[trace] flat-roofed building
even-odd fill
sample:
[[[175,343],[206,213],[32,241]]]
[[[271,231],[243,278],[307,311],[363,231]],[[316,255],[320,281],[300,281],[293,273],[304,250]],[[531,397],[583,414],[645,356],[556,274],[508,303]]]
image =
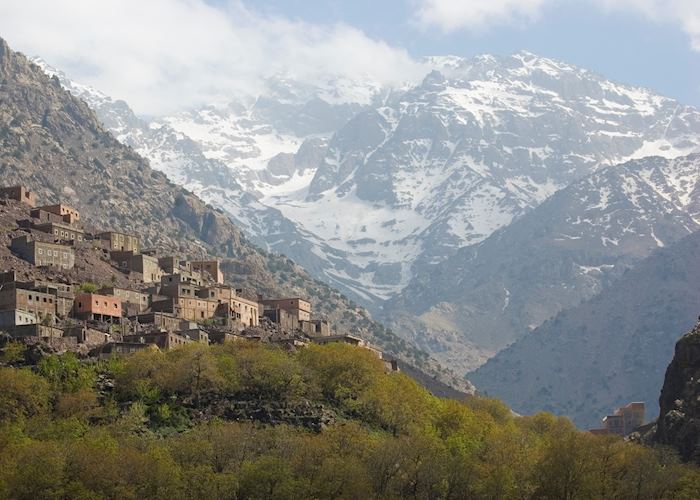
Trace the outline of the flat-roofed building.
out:
[[[31,207],[35,207],[36,203],[36,198],[33,192],[29,191],[25,186],[18,185],[16,186],[0,187],[0,199],[11,199],[25,204]]]
[[[8,286],[3,286],[0,290],[0,310],[7,311],[17,310],[32,313],[37,317],[39,321],[47,317],[52,318],[56,316],[56,304],[55,297],[51,294],[19,288],[11,284]]]
[[[158,259],[152,256],[143,254],[136,254],[132,251],[110,251],[110,260],[122,271],[126,273],[136,272],[142,274],[142,281],[145,283],[156,283],[160,282],[161,278],[164,274],[158,263]]]
[[[614,413],[603,418],[603,428],[589,430],[595,434],[616,434],[622,436],[626,436],[630,434],[636,429],[644,424],[645,418],[645,403],[641,402],[632,402],[625,406],[617,409]]]
[[[192,272],[182,271],[177,273],[171,274],[166,274],[161,277],[161,286],[169,286],[175,284],[180,284],[185,283],[191,286],[198,287],[202,286],[203,284],[200,273]]]
[[[97,237],[104,242],[110,251],[131,251],[135,254],[138,254],[140,250],[140,242],[138,237],[136,236],[120,232],[112,231],[107,231],[98,234]]]
[[[153,344],[162,350],[168,350],[184,346],[193,342],[193,340],[172,332],[156,332],[152,333],[148,333],[132,335],[127,335],[123,336],[123,341],[128,343]]]
[[[137,308],[136,313],[146,312],[150,304],[150,295],[140,291],[117,287],[103,287],[99,292],[100,294],[113,296],[121,299],[123,305],[130,304]]]
[[[60,318],[66,318],[72,313],[74,298],[75,297],[72,285],[41,280],[34,280],[34,281],[18,283],[17,287],[49,294],[53,296],[56,304],[56,316]]]
[[[37,317],[34,313],[21,310],[14,309],[12,310],[6,310],[0,311],[0,328],[7,327],[11,327],[30,324],[37,324]]]
[[[187,329],[191,326],[188,322],[177,317],[173,313],[159,312],[150,312],[131,316],[130,315],[129,320],[140,325],[153,325],[153,327],[169,331],[177,331],[183,329]]]
[[[38,208],[30,210],[30,214],[31,218],[36,220],[34,222],[43,223],[51,222],[58,223],[65,223],[64,218],[60,215]]]
[[[310,302],[300,298],[296,297],[294,298],[268,299],[264,300],[260,300],[260,302],[264,307],[277,308],[283,309],[295,315],[299,321],[311,321],[312,308]]]
[[[74,226],[63,223],[51,222],[45,222],[43,223],[33,224],[32,227],[37,230],[52,235],[55,241],[77,243],[84,241],[85,236],[84,231]]]
[[[90,352],[100,359],[108,359],[114,357],[119,357],[129,355],[142,350],[150,350],[157,351],[158,347],[154,344],[150,344],[139,342],[111,342],[100,346]]]
[[[73,269],[75,262],[75,254],[73,248],[55,243],[50,243],[37,241],[31,238],[27,235],[12,239],[10,249],[17,255],[23,259],[38,267],[45,266],[67,269]]]
[[[190,261],[192,271],[199,272],[203,275],[208,274],[213,281],[219,284],[224,284],[224,275],[220,267],[220,261],[215,259],[213,260],[204,260]]]
[[[89,293],[84,293],[75,295],[74,310],[74,316],[79,319],[87,319],[112,323],[119,322],[122,316],[122,305],[121,301],[118,297]]]
[[[168,274],[175,274],[183,271],[188,272],[192,272],[192,268],[190,262],[187,261],[176,256],[167,256],[165,257],[159,257],[158,260],[160,267]]]
[[[233,305],[233,309],[236,311],[237,317],[245,326],[255,326],[259,325],[260,309],[260,305],[257,301],[253,301],[237,295],[236,297],[232,299]]]
[[[50,212],[62,216],[65,222],[74,223],[80,220],[80,216],[79,211],[72,207],[62,203],[58,203],[60,204],[47,205],[36,207],[44,211]]]
[[[372,347],[370,343],[361,338],[354,335],[346,334],[342,335],[336,335],[312,337],[312,341],[318,344],[339,343],[343,343],[366,349],[370,351],[381,359],[383,355],[381,351]]]

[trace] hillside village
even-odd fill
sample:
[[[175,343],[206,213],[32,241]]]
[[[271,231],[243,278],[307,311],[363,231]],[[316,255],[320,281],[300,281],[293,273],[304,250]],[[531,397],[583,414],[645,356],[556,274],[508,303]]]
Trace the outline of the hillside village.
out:
[[[74,351],[100,358],[123,355],[145,349],[169,350],[194,342],[209,344],[249,339],[279,344],[287,348],[297,348],[313,343],[343,342],[366,348],[382,359],[382,353],[359,336],[336,333],[326,319],[315,317],[311,302],[300,297],[266,298],[259,294],[252,296],[226,282],[219,260],[211,258],[192,259],[182,255],[161,255],[155,250],[143,248],[138,236],[105,228],[98,230],[85,225],[83,215],[67,204],[38,205],[36,196],[24,186],[0,187],[0,218],[11,255],[0,260],[0,330],[13,339],[29,343],[44,342],[57,351]],[[397,361],[385,360],[388,370],[398,370]]]

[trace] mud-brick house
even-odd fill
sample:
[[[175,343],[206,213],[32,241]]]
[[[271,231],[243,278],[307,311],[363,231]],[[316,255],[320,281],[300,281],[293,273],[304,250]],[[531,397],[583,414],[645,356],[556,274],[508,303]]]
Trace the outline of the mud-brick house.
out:
[[[75,296],[73,286],[69,284],[59,283],[41,280],[36,280],[28,282],[21,283],[21,287],[53,295],[56,305],[56,315],[60,318],[66,318],[71,314]]]
[[[299,321],[299,328],[306,334],[313,337],[316,336],[331,336],[330,324],[325,320],[312,319],[311,321]]]
[[[42,208],[35,208],[30,211],[30,215],[32,222],[37,223],[46,223],[50,222],[57,223],[65,223],[64,219],[61,215],[41,209]]]
[[[141,274],[143,283],[159,283],[164,273],[160,267],[157,258],[149,255],[141,254],[137,254],[132,251],[110,251],[110,259],[122,272],[129,273],[135,272]]]
[[[138,237],[133,235],[114,231],[108,231],[97,234],[97,238],[104,242],[106,248],[111,251],[130,251],[135,253],[133,254],[138,254],[140,250],[140,241]]]
[[[168,331],[178,331],[178,330],[190,328],[189,322],[183,320],[171,314],[163,312],[149,312],[128,317],[130,321],[138,325],[151,325],[155,328],[162,329]]]
[[[310,302],[297,297],[292,298],[270,299],[263,300],[260,296],[259,301],[265,308],[269,307],[271,309],[282,309],[296,316],[299,321],[311,321],[312,307]]]
[[[268,319],[272,322],[278,325],[285,330],[292,331],[300,329],[300,323],[296,315],[281,308],[268,305],[264,305],[263,308],[262,316]]]
[[[65,269],[73,269],[75,262],[75,254],[73,248],[68,246],[55,243],[42,242],[33,239],[28,235],[24,235],[11,240],[10,250],[21,258],[38,267],[47,266]]]
[[[54,241],[63,242],[79,243],[83,242],[85,238],[85,234],[83,230],[69,224],[53,222],[46,222],[42,223],[36,223],[32,224],[33,229],[49,234],[53,236]]]
[[[3,286],[0,290],[0,311],[10,311],[14,310],[32,313],[41,321],[45,318],[54,318],[56,314],[56,302],[53,295],[46,293],[20,288],[13,284],[9,284]]]
[[[244,326],[258,326],[259,322],[261,307],[257,301],[250,300],[239,295],[236,295],[232,300],[233,306],[233,310],[236,311],[237,318]]]
[[[89,346],[96,346],[108,343],[112,338],[110,334],[105,332],[80,325],[77,325],[66,328],[64,331],[64,337],[72,337],[76,338],[78,344],[85,344]]]
[[[150,295],[144,292],[118,287],[104,287],[97,293],[117,297],[121,299],[125,315],[129,316],[138,314],[146,311],[150,305]]]
[[[53,213],[62,217],[64,222],[66,222],[70,224],[74,224],[80,220],[80,215],[79,211],[72,207],[62,203],[58,203],[60,204],[46,205],[37,208],[44,211]]]
[[[159,257],[158,260],[160,267],[168,274],[177,274],[183,272],[188,273],[192,273],[192,267],[190,262],[181,258],[177,256],[166,256],[164,257]]]
[[[125,335],[122,341],[130,343],[153,344],[162,350],[168,350],[184,346],[193,342],[193,340],[172,332],[154,332],[156,333],[151,333],[132,335]]]
[[[179,284],[172,288],[168,288],[165,299],[152,302],[152,311],[171,313],[181,319],[191,321],[205,321],[212,318],[217,314],[219,302],[206,299],[202,299],[191,295],[192,290],[185,285]]]
[[[0,311],[0,329],[4,328],[37,323],[37,316],[33,313],[20,310],[14,309],[12,310],[6,310]]]
[[[337,343],[343,343],[366,349],[375,354],[378,358],[382,359],[382,352],[370,345],[370,343],[361,338],[354,335],[346,334],[342,335],[335,335],[319,337],[315,337],[312,339],[314,343],[320,344]]]
[[[78,319],[99,321],[110,323],[120,323],[122,315],[122,301],[117,297],[105,295],[89,293],[83,293],[75,295],[74,309],[73,316]]]
[[[190,263],[192,271],[201,273],[204,276],[208,274],[211,279],[216,283],[220,284],[224,284],[224,275],[220,267],[220,260],[197,260]]]
[[[100,346],[91,352],[91,354],[96,356],[100,359],[108,359],[114,357],[126,356],[142,350],[158,350],[158,347],[154,344],[149,344],[138,342],[111,342]]]
[[[15,186],[4,187],[0,188],[0,199],[9,199],[23,203],[32,208],[36,206],[36,198],[35,194],[31,192],[24,186],[17,185]]]

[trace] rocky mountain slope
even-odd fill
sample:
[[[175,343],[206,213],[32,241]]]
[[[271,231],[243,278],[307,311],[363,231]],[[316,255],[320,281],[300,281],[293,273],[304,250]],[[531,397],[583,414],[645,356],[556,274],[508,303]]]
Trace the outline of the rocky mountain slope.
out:
[[[470,371],[504,347],[559,312],[595,295],[656,248],[672,244],[700,227],[700,154],[670,160],[656,157],[633,161],[603,169],[574,183],[553,195],[538,207],[480,243],[461,249],[452,257],[419,273],[399,297],[386,305],[386,315],[401,332],[411,332],[413,339],[448,365]]]
[[[341,330],[352,330],[407,361],[437,373],[437,369],[424,354],[371,320],[367,312],[357,307],[338,292],[315,280],[288,258],[260,251],[249,243],[221,210],[207,205],[194,195],[169,181],[163,173],[153,170],[145,160],[106,131],[88,106],[63,89],[57,78],[50,78],[22,55],[14,52],[0,38],[0,173],[4,184],[21,183],[27,185],[41,200],[52,201],[64,200],[87,214],[96,226],[112,228],[139,234],[147,245],[192,256],[211,254],[224,257],[227,278],[245,288],[268,294],[296,294],[309,297],[320,315],[328,317]]]
[[[672,446],[677,450],[684,461],[690,461],[700,464],[700,395],[697,382],[700,378],[700,325],[696,325],[694,329],[685,335],[676,343],[674,356],[666,371],[664,383],[659,401],[660,405],[660,414],[656,424],[656,432],[653,439],[654,443]]]
[[[601,418],[615,408],[632,401],[645,401],[650,415],[655,414],[664,371],[671,359],[678,332],[687,331],[696,321],[700,307],[700,267],[696,261],[700,252],[700,232],[695,232],[674,244],[657,250],[592,299],[562,312],[496,355],[477,370],[468,375],[479,389],[502,399],[516,411],[527,414],[543,410],[572,417],[577,425],[584,427],[598,426]]]

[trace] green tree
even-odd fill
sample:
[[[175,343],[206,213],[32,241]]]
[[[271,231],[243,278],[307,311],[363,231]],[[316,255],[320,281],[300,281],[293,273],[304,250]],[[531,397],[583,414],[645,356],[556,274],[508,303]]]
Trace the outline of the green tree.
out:
[[[41,377],[26,369],[8,368],[0,368],[0,421],[7,419],[15,419],[40,415],[46,412],[49,406],[49,388],[47,382]]]

